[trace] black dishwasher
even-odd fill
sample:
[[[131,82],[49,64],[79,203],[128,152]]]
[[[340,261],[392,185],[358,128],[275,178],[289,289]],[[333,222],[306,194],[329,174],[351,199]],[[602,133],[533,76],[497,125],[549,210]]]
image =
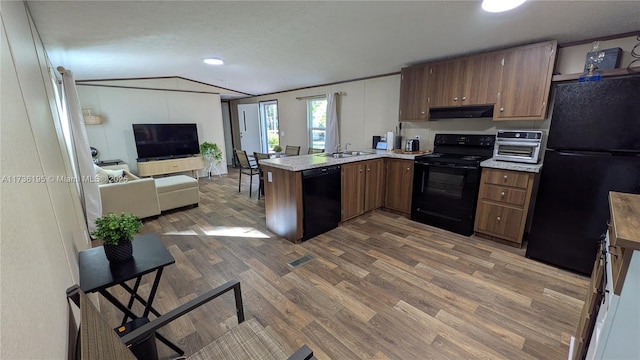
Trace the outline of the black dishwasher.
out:
[[[302,172],[303,195],[303,240],[307,240],[337,227],[341,219],[341,166],[332,166],[307,170]]]

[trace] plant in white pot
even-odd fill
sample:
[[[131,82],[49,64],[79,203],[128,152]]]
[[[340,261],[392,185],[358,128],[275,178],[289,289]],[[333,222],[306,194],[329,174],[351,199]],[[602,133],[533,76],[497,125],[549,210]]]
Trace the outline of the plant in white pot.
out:
[[[132,258],[133,250],[132,243],[134,236],[139,233],[142,227],[142,221],[135,215],[128,213],[121,213],[119,216],[113,213],[109,213],[95,220],[96,226],[96,230],[91,233],[92,236],[103,241],[105,255],[110,262],[119,262],[126,261]]]
[[[213,168],[216,172],[220,177],[221,174],[217,167],[221,164],[222,158],[222,152],[216,143],[212,143],[205,141],[200,146],[200,151],[201,155],[209,164],[206,171],[209,176]]]

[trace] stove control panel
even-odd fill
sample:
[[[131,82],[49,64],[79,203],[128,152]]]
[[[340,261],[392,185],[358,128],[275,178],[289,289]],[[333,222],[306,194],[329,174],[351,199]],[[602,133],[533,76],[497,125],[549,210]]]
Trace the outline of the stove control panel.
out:
[[[485,135],[471,134],[467,135],[461,134],[436,134],[435,137],[434,144],[437,146],[447,145],[448,146],[465,146],[488,147],[493,148],[495,141],[495,135]]]
[[[541,142],[543,134],[542,131],[536,130],[498,130],[496,136],[498,140],[513,140],[517,141],[521,140],[532,141],[536,141]]]

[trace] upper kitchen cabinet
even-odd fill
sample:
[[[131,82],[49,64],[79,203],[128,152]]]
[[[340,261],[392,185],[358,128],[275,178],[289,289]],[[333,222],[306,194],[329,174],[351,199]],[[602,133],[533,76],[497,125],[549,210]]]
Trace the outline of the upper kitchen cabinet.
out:
[[[502,53],[492,52],[448,61],[429,64],[429,75],[428,80],[430,104],[431,108],[487,105],[496,103],[501,76],[502,66],[501,67]]]
[[[496,103],[502,74],[502,67],[501,63],[503,55],[501,52],[491,52],[468,57],[465,66],[461,93],[462,105],[487,105]]]
[[[544,120],[546,113],[553,69],[555,64],[557,44],[556,40],[505,50],[500,87],[500,91],[494,112],[494,120]]]
[[[400,102],[399,117],[399,121],[423,121],[428,119],[429,111],[428,94],[426,78],[426,69],[425,65],[418,65],[417,66],[407,67],[401,70]]]
[[[427,81],[428,85],[428,96],[430,100],[429,104],[431,108],[446,107],[454,107],[462,105],[463,102],[461,93],[462,91],[462,82],[464,78],[463,74],[465,67],[466,59],[452,60],[428,64],[429,69]]]
[[[420,121],[429,119],[429,109],[443,109],[470,106],[494,105],[493,120],[545,120],[552,73],[555,65],[557,41],[548,41],[515,48],[478,54],[465,57],[404,68],[401,72],[400,107],[400,121]]]

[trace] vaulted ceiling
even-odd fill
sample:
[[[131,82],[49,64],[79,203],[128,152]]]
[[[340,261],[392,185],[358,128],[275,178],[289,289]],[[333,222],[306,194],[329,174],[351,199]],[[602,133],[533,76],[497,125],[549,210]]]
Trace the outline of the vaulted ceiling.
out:
[[[252,95],[256,95],[397,72],[403,67],[415,63],[556,38],[560,44],[640,30],[640,6],[638,1],[529,1],[519,8],[502,14],[490,14],[481,10],[479,1],[448,1],[28,1],[28,5],[53,66],[63,66],[73,71],[77,80],[139,78],[177,76]],[[222,57],[226,63],[221,66],[206,65],[201,61],[207,57]]]

